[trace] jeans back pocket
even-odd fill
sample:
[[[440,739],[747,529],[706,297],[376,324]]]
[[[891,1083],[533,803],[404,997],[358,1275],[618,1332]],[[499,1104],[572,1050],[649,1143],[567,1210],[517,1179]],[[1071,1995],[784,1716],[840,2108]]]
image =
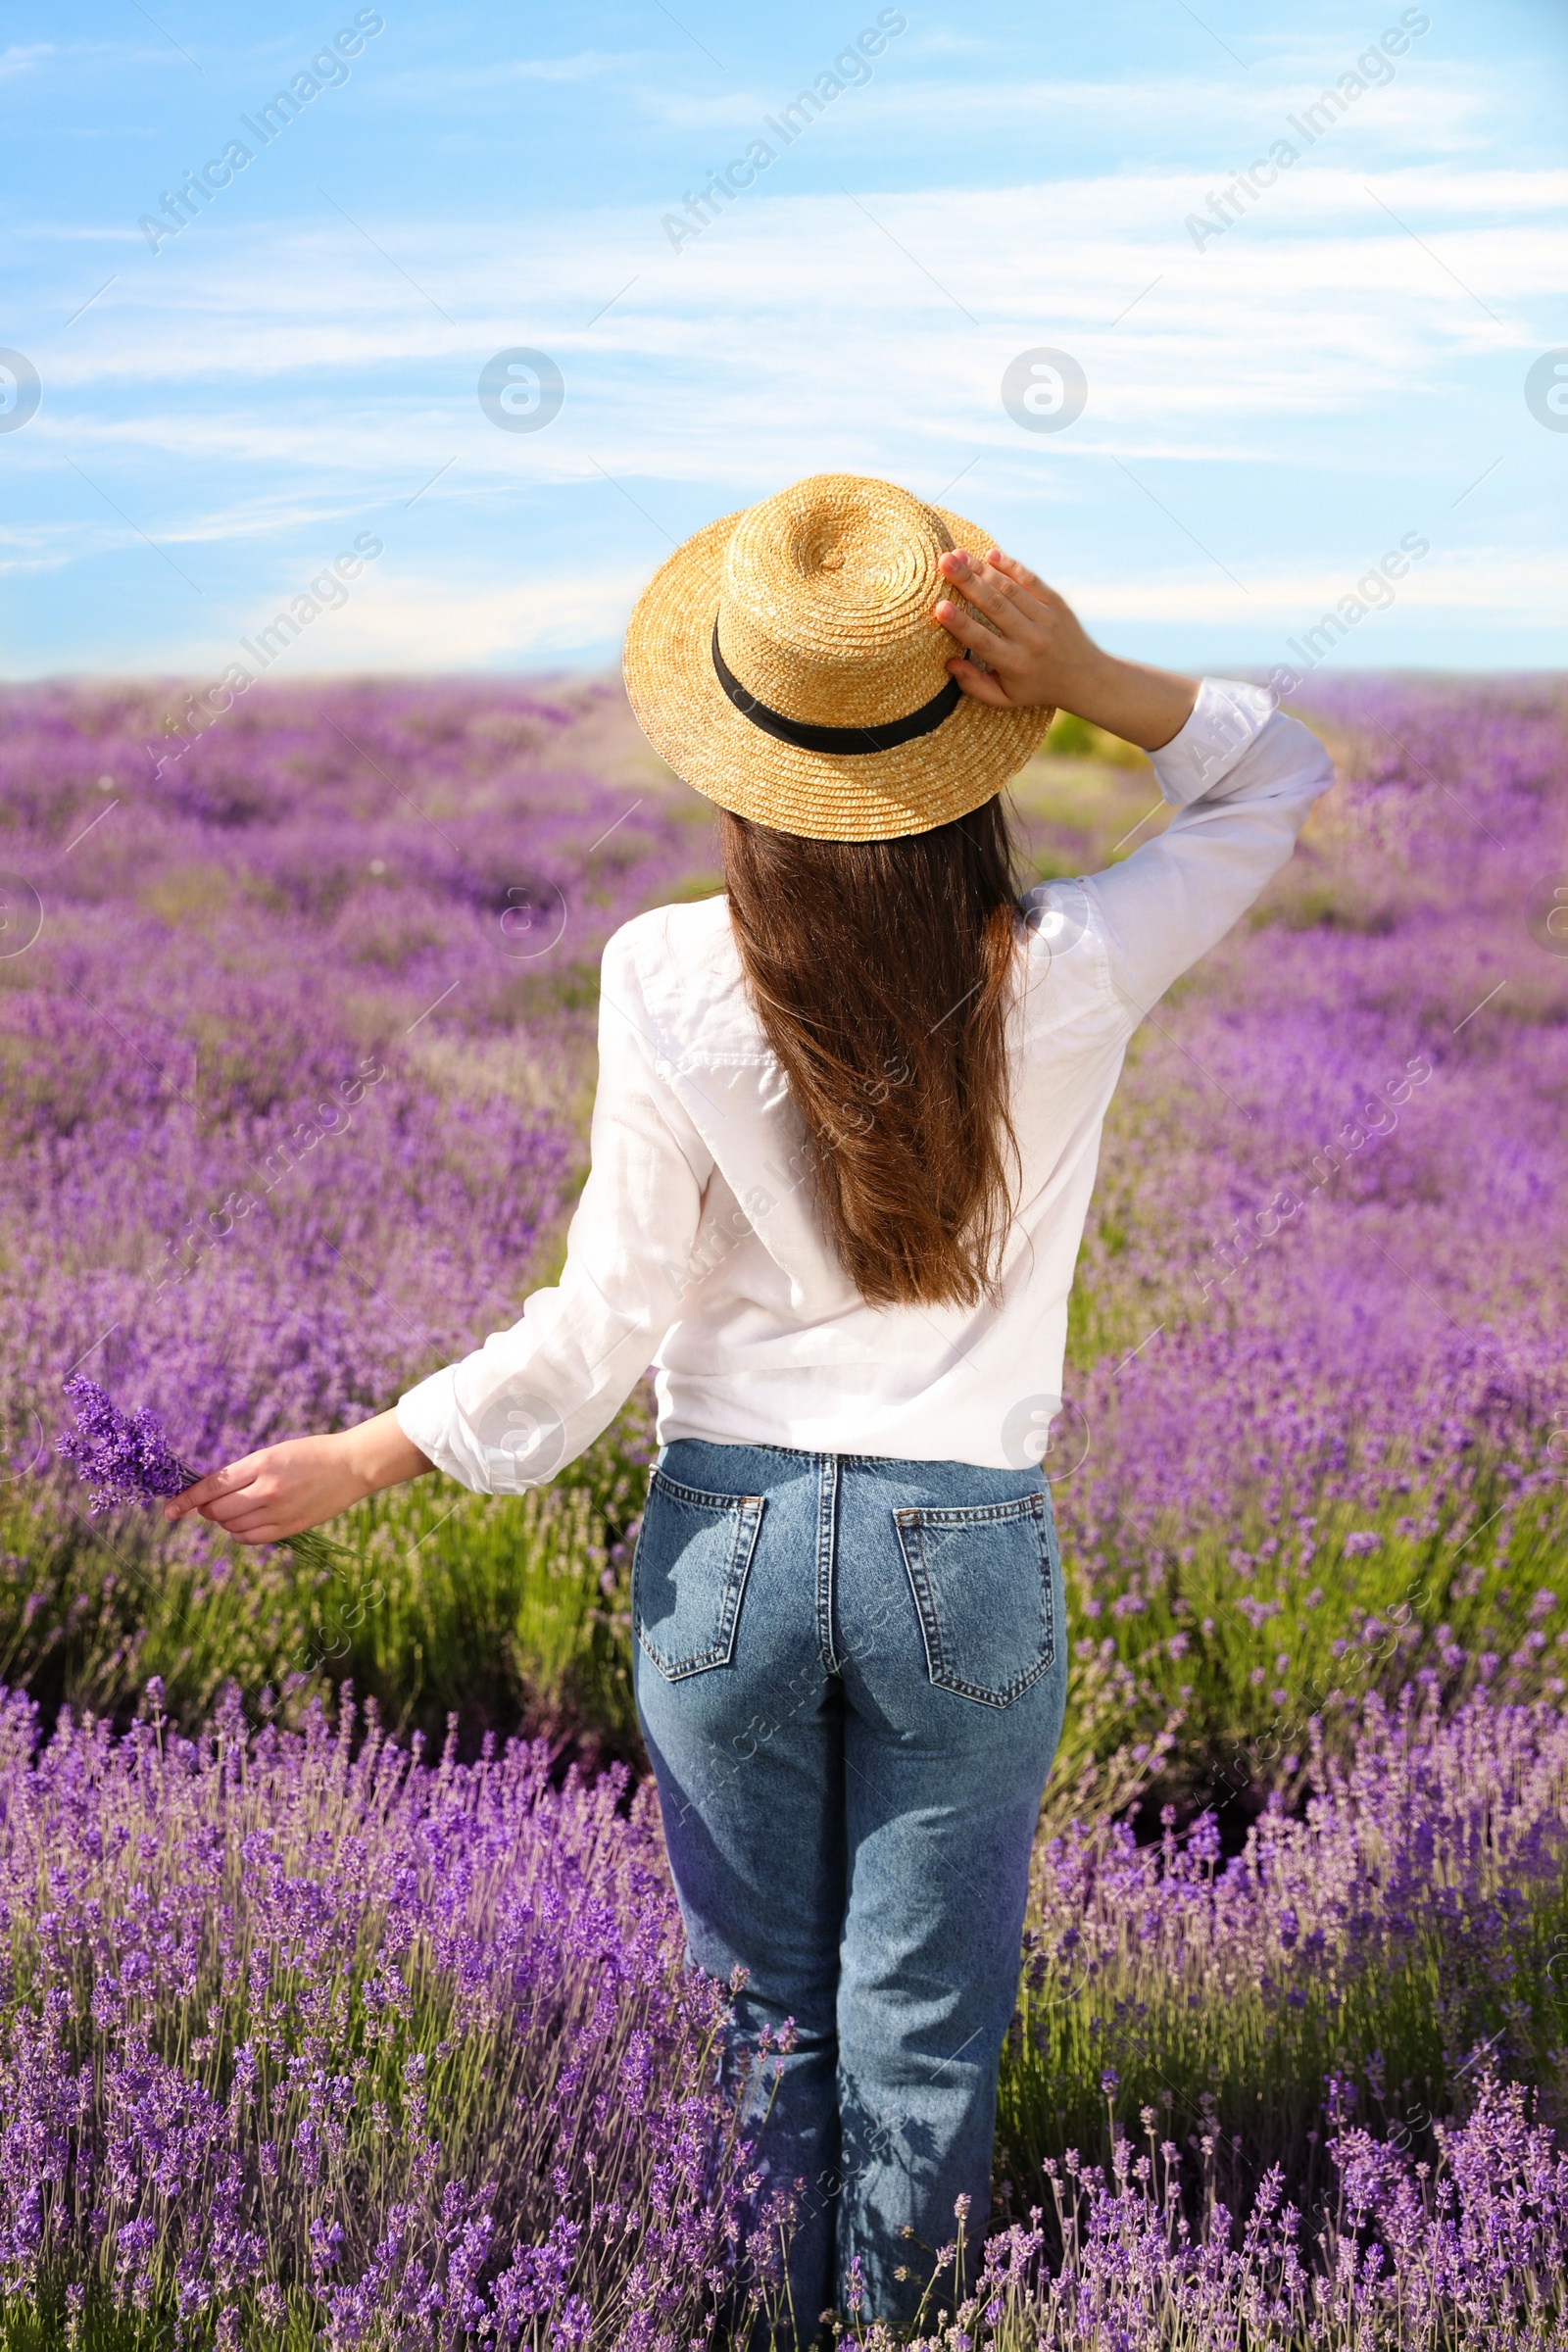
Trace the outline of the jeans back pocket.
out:
[[[919,1620],[931,1684],[984,1704],[1004,1707],[1050,1669],[1056,1657],[1054,1532],[1048,1497],[1042,1493],[975,1507],[909,1507],[893,1514]]]
[[[732,1659],[743,1593],[763,1508],[763,1497],[711,1494],[680,1484],[655,1468],[634,1557],[632,1587],[633,1627],[641,1648],[661,1674],[672,1681],[729,1663]]]

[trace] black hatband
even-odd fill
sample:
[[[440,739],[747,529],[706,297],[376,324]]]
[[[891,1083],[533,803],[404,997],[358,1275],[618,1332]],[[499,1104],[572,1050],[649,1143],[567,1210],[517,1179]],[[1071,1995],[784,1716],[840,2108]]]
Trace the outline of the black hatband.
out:
[[[871,726],[829,726],[797,721],[763,705],[737,680],[723,660],[718,643],[718,623],[715,617],[711,642],[712,668],[729,700],[754,724],[776,739],[807,751],[839,755],[862,755],[892,749],[934,731],[945,721],[962,698],[958,680],[951,677],[928,703],[902,718]]]

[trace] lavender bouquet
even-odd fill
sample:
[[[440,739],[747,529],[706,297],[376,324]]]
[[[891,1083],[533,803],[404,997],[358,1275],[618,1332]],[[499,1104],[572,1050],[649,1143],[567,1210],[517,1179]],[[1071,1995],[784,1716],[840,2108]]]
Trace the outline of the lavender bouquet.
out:
[[[59,1440],[57,1449],[91,1491],[90,1517],[132,1501],[145,1503],[169,1498],[193,1485],[205,1474],[189,1466],[175,1451],[157,1417],[146,1406],[127,1413],[117,1406],[99,1384],[78,1373],[66,1380],[65,1392],[75,1409],[77,1431]],[[305,1567],[335,1573],[338,1561],[355,1557],[348,1548],[308,1530],[288,1539],[283,1546]]]

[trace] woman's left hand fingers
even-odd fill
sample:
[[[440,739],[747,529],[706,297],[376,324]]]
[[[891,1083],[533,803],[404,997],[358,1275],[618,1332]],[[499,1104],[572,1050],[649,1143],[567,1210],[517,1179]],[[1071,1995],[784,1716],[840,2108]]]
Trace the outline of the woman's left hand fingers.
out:
[[[1005,630],[991,626],[969,607],[945,598],[934,607],[934,617],[959,644],[966,653],[972,649],[993,667],[1004,663],[1014,647]]]
[[[997,548],[987,553],[986,563],[989,567],[1001,573],[1028,595],[1043,602],[1053,593],[1045,583],[1022,564]]]
[[[1011,709],[1018,707],[998,676],[963,659],[948,662],[948,673],[956,679],[965,694],[995,708]]]
[[[1005,633],[1017,610],[1017,593],[1004,574],[976,564],[967,558],[962,559],[962,569],[956,560],[944,556],[939,566],[950,586]]]

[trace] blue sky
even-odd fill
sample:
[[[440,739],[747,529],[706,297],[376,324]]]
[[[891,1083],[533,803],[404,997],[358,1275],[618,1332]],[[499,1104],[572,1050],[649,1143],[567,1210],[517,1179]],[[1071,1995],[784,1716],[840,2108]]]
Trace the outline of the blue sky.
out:
[[[0,20],[6,269],[0,342],[38,373],[37,412],[0,434],[4,673],[214,673],[360,534],[383,550],[287,652],[290,672],[545,668],[612,663],[635,591],[673,544],[705,521],[812,470],[875,471],[952,506],[1047,574],[1116,650],[1187,666],[1268,665],[1407,535],[1430,548],[1333,654],[1335,666],[1535,667],[1568,662],[1560,553],[1568,439],[1526,405],[1529,368],[1568,340],[1568,172],[1560,161],[1568,19],[1546,0],[1417,9],[1168,0],[951,8],[660,6],[226,7],[210,0],[14,0]],[[524,347],[560,369],[563,405],[542,430],[502,430],[477,397],[486,362]],[[1003,403],[1008,365],[1040,348],[1068,354],[1087,385],[1083,412],[1061,430],[1025,430]],[[758,140],[774,151],[707,221],[684,205]],[[172,234],[163,200],[212,161],[207,198]],[[298,75],[318,89],[250,129]],[[1292,146],[1241,193],[1235,175]]]

